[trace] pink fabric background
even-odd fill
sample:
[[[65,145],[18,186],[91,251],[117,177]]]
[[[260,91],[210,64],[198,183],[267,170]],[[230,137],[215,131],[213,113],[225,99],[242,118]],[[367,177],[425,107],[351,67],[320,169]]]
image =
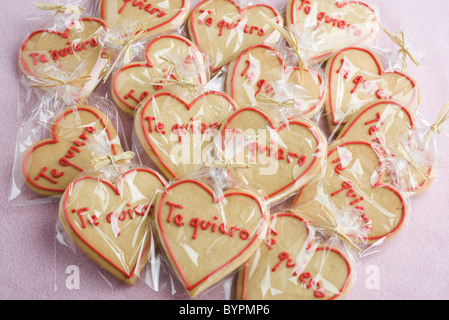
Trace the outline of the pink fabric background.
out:
[[[141,282],[130,288],[101,272],[96,265],[82,255],[60,245],[56,238],[57,204],[21,207],[8,204],[8,196],[16,137],[20,124],[20,116],[17,112],[18,102],[24,99],[18,95],[24,92],[18,82],[21,76],[18,66],[17,58],[19,47],[27,35],[44,20],[34,21],[34,17],[44,16],[50,19],[52,13],[36,10],[34,0],[2,1],[2,8],[0,12],[2,53],[1,74],[3,121],[0,127],[1,137],[1,162],[0,179],[1,183],[0,230],[0,299],[182,299],[187,297],[179,285],[175,286],[177,293],[173,294],[170,287],[161,286],[158,292]],[[449,211],[449,148],[447,132],[438,137],[438,153],[437,178],[429,190],[411,201],[411,213],[403,230],[393,239],[378,248],[377,252],[362,259],[356,267],[356,279],[346,299],[449,299],[449,278],[447,274],[449,263]],[[449,29],[447,15],[449,4],[448,0],[431,0],[424,2],[416,0],[366,0],[367,3],[378,9],[383,25],[392,32],[403,30],[412,43],[411,49],[421,58],[422,65],[417,69],[410,61],[409,70],[421,87],[422,101],[419,112],[429,123],[434,121],[440,109],[449,99],[449,44],[447,40]],[[68,289],[66,285],[67,267],[73,265],[80,267],[80,289]],[[222,299],[228,290],[218,285],[199,298],[204,299]],[[398,49],[382,32],[379,37],[379,45]],[[265,0],[266,2],[282,10],[284,0]],[[82,4],[93,3],[93,0],[85,0]],[[192,0],[192,5],[196,4],[198,0]]]

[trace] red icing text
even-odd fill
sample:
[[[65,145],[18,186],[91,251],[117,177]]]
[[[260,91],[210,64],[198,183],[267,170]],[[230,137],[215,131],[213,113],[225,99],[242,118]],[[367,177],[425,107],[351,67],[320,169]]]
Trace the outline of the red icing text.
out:
[[[366,209],[363,205],[365,199],[357,193],[353,186],[353,182],[349,180],[344,180],[341,185],[341,188],[330,194],[332,198],[340,194],[345,194],[347,198],[352,201],[348,204],[354,209],[353,212],[355,214],[359,217],[363,230],[369,232],[372,230],[372,225],[371,221],[365,213]],[[334,170],[340,176],[345,169],[340,162],[340,159],[336,159],[332,161],[333,164],[337,164]]]
[[[243,72],[241,73],[241,77],[245,77],[252,83],[257,82],[256,85],[258,89],[255,94],[255,96],[262,92],[265,94],[269,94],[273,95],[275,94],[274,89],[271,84],[268,83],[266,79],[261,79],[257,81],[257,76],[255,72],[250,69],[255,68],[256,68],[255,64],[253,63],[248,59],[245,62],[247,65]]]
[[[184,135],[193,134],[208,134],[218,129],[221,123],[215,122],[210,122],[208,123],[193,119],[195,118],[190,118],[190,121],[186,124],[176,124],[171,127],[171,132],[177,136],[179,143],[182,143]],[[157,133],[164,135],[166,135],[165,124],[157,120],[156,117],[146,116],[145,120],[148,125],[147,127],[150,134]]]
[[[172,223],[179,227],[187,226],[192,228],[193,233],[191,238],[194,240],[198,239],[199,233],[204,232],[218,233],[230,237],[234,237],[238,238],[242,240],[248,240],[251,235],[248,231],[238,226],[234,226],[228,227],[227,223],[223,222],[219,224],[219,220],[218,216],[214,216],[213,220],[209,220],[197,218],[193,218],[188,221],[184,221],[184,216],[180,213],[174,214],[175,209],[178,211],[184,208],[181,204],[176,204],[166,200],[166,204],[170,206],[170,210],[168,216],[166,220],[167,223]]]
[[[316,18],[318,22],[317,29],[323,24],[330,25],[338,29],[345,30],[349,34],[351,33],[356,36],[363,36],[363,31],[358,27],[347,22],[346,20],[342,19],[342,15],[340,14],[336,17],[331,17],[325,12],[319,12]],[[311,1],[307,0],[300,0],[300,4],[297,11],[303,11],[306,15],[310,15],[311,11]],[[342,6],[337,3],[336,4],[337,8]]]
[[[150,215],[150,210],[154,205],[137,205],[133,207],[128,202],[125,209],[111,212],[106,215],[106,222],[110,224],[115,224],[119,221],[134,220],[137,215],[142,217]],[[82,229],[87,229],[87,222],[92,226],[96,227],[100,225],[100,221],[96,215],[89,215],[89,208],[87,207],[77,209],[73,209],[71,212],[78,215],[80,220]],[[116,235],[119,236],[120,232]]]
[[[153,7],[153,4],[149,3],[147,3],[147,0],[123,0],[124,4],[118,12],[120,14],[122,14],[124,10],[130,2],[132,2],[132,6],[137,8],[150,14],[151,15],[155,15],[159,18],[160,18],[164,17],[167,13],[159,8]]]
[[[246,34],[255,35],[260,36],[260,37],[265,35],[267,31],[263,28],[256,26],[250,26],[246,24],[242,23],[242,19],[238,19],[237,22],[233,22],[231,23],[224,20],[220,20],[215,26],[219,28],[219,36],[223,36],[225,30],[235,30],[238,32],[242,32]],[[214,27],[214,20],[210,15],[214,13],[209,10],[200,10],[201,15],[199,17],[199,25],[204,25],[208,27]]]
[[[252,142],[248,144],[248,150],[251,157],[251,161],[255,161],[258,154],[264,154],[269,157],[273,157],[280,161],[285,161],[289,164],[294,163],[298,164],[299,166],[303,166],[306,162],[307,158],[305,155],[301,155],[295,152],[289,152],[285,149],[281,147],[281,148],[274,147],[274,140],[270,140],[271,146],[264,146],[257,142]]]
[[[272,272],[276,272],[279,268],[279,267],[283,265],[287,268],[294,270],[293,276],[299,276],[299,281],[301,285],[305,286],[305,288],[309,290],[313,290],[315,298],[323,298],[326,296],[326,292],[320,281],[316,281],[309,272],[303,272],[299,275],[300,269],[304,269],[301,264],[294,262],[289,253],[284,251],[278,255],[279,260],[271,270]],[[277,244],[276,239],[270,237],[267,242],[269,250],[273,250],[273,246]],[[277,237],[278,233],[271,228],[270,227],[270,233]]]
[[[374,81],[365,79],[362,75],[355,76],[354,78],[349,79],[350,76],[352,76],[351,71],[351,66],[350,62],[343,58],[341,61],[341,67],[335,72],[338,74],[342,74],[344,79],[353,82],[354,86],[350,92],[352,94],[356,93],[360,89],[364,90],[362,91],[376,96],[377,99],[392,99],[392,96],[386,93],[384,89],[380,88],[381,80]]]
[[[49,62],[50,58],[54,61],[58,63],[59,68],[62,68],[61,63],[60,64],[61,59],[71,55],[75,55],[80,52],[88,50],[90,48],[94,48],[98,46],[99,42],[97,38],[93,38],[90,40],[73,44],[69,40],[67,43],[67,47],[57,50],[49,50],[50,57],[45,54],[38,52],[31,52],[28,56],[32,58],[34,66],[36,66],[40,63],[44,64]]]
[[[95,132],[95,128],[90,126],[86,127],[82,134],[78,138],[73,141],[73,145],[68,149],[64,156],[60,158],[58,162],[61,166],[66,167],[72,167],[78,171],[83,172],[84,170],[80,167],[72,162],[72,159],[82,152],[81,151],[80,147],[85,146],[88,139],[87,134]],[[40,180],[41,178],[46,180],[54,184],[58,184],[57,179],[65,175],[63,171],[57,171],[57,169],[52,169],[48,175],[47,173],[48,167],[44,167],[35,178],[35,181]]]

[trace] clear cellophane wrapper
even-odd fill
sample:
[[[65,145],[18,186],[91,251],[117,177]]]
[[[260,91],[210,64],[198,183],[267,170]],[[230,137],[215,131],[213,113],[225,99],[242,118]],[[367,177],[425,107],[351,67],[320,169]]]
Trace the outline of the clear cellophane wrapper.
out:
[[[107,22],[108,26],[112,29],[122,33],[122,36],[126,36],[132,30],[136,27],[136,22],[139,26],[137,32],[141,33],[145,33],[149,36],[153,36],[159,34],[164,34],[179,30],[183,27],[190,11],[190,0],[177,0],[165,2],[157,1],[151,1],[151,2],[136,0],[117,1],[113,0],[94,0],[93,3],[93,9],[97,16]]]
[[[343,128],[350,125],[354,117],[364,110],[367,106],[385,101],[393,101],[405,107],[413,114],[418,108],[421,101],[419,84],[401,63],[404,56],[397,51],[372,45],[370,46],[345,48],[331,56],[327,61],[324,68],[328,83],[328,95],[325,102],[324,114],[326,117],[329,130],[329,139],[332,140],[338,137]]]
[[[53,202],[58,200],[69,184],[75,177],[84,171],[92,168],[91,162],[95,157],[111,154],[115,156],[127,150],[129,142],[126,137],[125,130],[122,117],[112,102],[102,97],[93,94],[82,103],[73,100],[73,93],[69,86],[61,86],[48,91],[33,108],[26,119],[24,119],[18,132],[10,185],[9,202],[14,205],[23,206]]]
[[[273,207],[298,191],[311,180],[322,175],[324,171],[327,151],[327,139],[317,124],[297,113],[294,117],[290,107],[280,107],[276,104],[269,107],[251,106],[240,108],[224,121],[221,127],[221,136],[217,143],[222,153],[221,158],[230,165],[230,172],[233,177],[257,189],[263,190],[268,196],[266,200]]]
[[[59,203],[59,213],[56,225],[55,258],[59,265],[66,265],[75,266],[80,273],[84,270],[97,270],[97,272],[86,272],[90,278],[89,282],[99,287],[104,286],[105,291],[133,284],[141,278],[155,290],[159,290],[158,281],[147,276],[154,264],[155,251],[157,246],[151,221],[157,199],[163,191],[167,181],[158,173],[150,168],[132,163],[130,155],[127,160],[117,161],[112,164],[107,161],[91,170],[87,170],[76,177],[63,194]],[[64,286],[63,281],[67,281],[66,274],[56,270],[55,275],[55,287]]]
[[[115,68],[114,73],[110,75],[110,94],[118,108],[132,117],[140,104],[156,93],[166,91],[174,91],[177,95],[186,100],[202,90],[209,80],[209,70],[205,55],[186,36],[182,31],[175,33],[151,36],[139,41],[144,47],[137,51],[133,61],[118,64]]]
[[[269,210],[260,191],[253,189],[230,177],[226,169],[219,166],[206,166],[169,182],[158,202],[153,220],[159,242],[159,250],[158,260],[169,273],[160,277],[162,283],[171,283],[174,288],[182,287],[181,291],[172,289],[172,293],[175,297],[196,299],[213,298],[223,300],[235,299],[234,281],[237,270],[264,240],[268,228]]]
[[[342,239],[332,230],[333,222],[338,220],[341,229],[344,219],[330,213],[322,212],[326,214],[324,221],[317,222],[318,212],[311,212],[312,208],[297,208],[293,210],[278,210],[270,216],[270,227],[264,242],[240,269],[238,274],[236,298],[244,301],[259,300],[328,300],[343,299],[350,290],[356,275],[356,269],[358,257],[347,247]],[[355,231],[349,229],[344,231]],[[309,216],[312,220],[308,220]]]
[[[20,105],[18,112],[19,119],[23,119],[29,111],[28,107],[31,94],[34,90],[38,98],[55,87],[69,86],[74,99],[80,102],[84,101],[98,86],[102,78],[110,66],[114,52],[110,49],[107,39],[108,28],[104,21],[92,16],[85,16],[83,10],[80,14],[71,14],[57,12],[52,21],[41,22],[35,29],[29,31],[29,35],[24,40],[19,51],[19,65],[24,75],[21,80]],[[62,8],[72,7],[68,5]]]
[[[74,21],[79,19],[84,16],[89,16],[93,17],[96,16],[94,12],[90,8],[85,6],[85,0],[65,0],[63,1],[60,0],[56,1],[52,1],[52,3],[38,2],[33,3],[39,10],[40,15],[31,15],[26,19],[32,21],[37,21],[42,24],[42,20],[46,23],[53,23],[53,25],[63,25],[70,26]]]
[[[381,178],[381,182],[394,186],[407,197],[415,196],[425,191],[431,184],[435,176],[437,149],[435,139],[436,135],[432,134],[432,125],[427,122],[419,112],[396,100],[385,99],[368,103],[349,117],[347,123],[341,127],[335,138],[339,140],[356,140],[369,142],[376,148],[383,167]],[[448,112],[443,109],[441,116]]]
[[[160,79],[168,73],[157,69],[158,60],[155,66],[151,60],[153,57],[146,49],[157,37],[172,34],[182,34],[185,22],[190,9],[190,3],[186,0],[178,0],[162,3],[153,2],[149,3],[133,0],[120,2],[112,0],[97,0],[95,5],[98,11],[98,16],[106,22],[110,28],[107,38],[115,52],[114,60],[106,74],[104,82],[111,81],[113,98],[121,109],[132,115],[135,106],[128,93],[124,93],[125,97],[116,97],[117,93],[124,89],[113,87],[128,86],[122,79],[111,79],[116,74],[126,71],[124,77],[128,77],[133,84],[139,86],[138,91],[145,91],[145,87],[150,89],[152,85],[146,85],[145,82],[151,82],[151,77],[148,80],[148,71],[143,73],[139,71],[136,76],[129,77],[129,68],[137,67],[134,63],[130,67],[130,63],[139,57],[139,67],[147,67],[154,68],[163,74],[156,73]],[[163,48],[164,54],[175,49],[177,44]],[[141,97],[143,92],[138,95],[136,91],[130,95]],[[152,76],[157,77],[154,72]]]
[[[387,181],[389,172],[382,152],[376,144],[359,139],[341,139],[333,142],[329,145],[325,171],[322,176],[311,182],[300,190],[293,202],[293,207],[297,207],[310,213],[316,212],[318,214],[315,218],[322,216],[323,208],[328,208],[338,219],[349,218],[360,232],[345,232],[363,252],[373,252],[386,241],[397,235],[406,224],[411,211],[410,201],[406,194]],[[313,221],[313,216],[309,220]]]
[[[152,36],[140,30],[141,25],[137,22],[131,23],[133,24],[119,25],[113,29],[109,29],[106,34],[105,38],[109,45],[109,48],[113,54],[111,61],[106,71],[105,76],[102,80],[102,83],[106,83],[110,78],[112,74],[125,65],[129,63],[138,56],[145,50],[147,41]]]
[[[249,0],[216,0],[212,1],[208,0],[202,0],[193,8],[188,20],[188,29],[190,37],[207,56],[210,64],[211,75],[215,75],[225,66],[235,59],[246,49],[251,46],[264,43],[268,45],[276,44],[280,38],[280,33],[271,27],[269,23],[264,22],[260,17],[261,13],[276,24],[283,25],[283,18],[279,11],[270,4]]]
[[[300,114],[317,123],[321,115],[327,91],[327,86],[325,76],[321,66],[311,60],[306,62],[283,40],[280,44],[267,45],[259,44],[247,49],[227,67],[226,92],[242,107],[254,105],[267,106],[276,106],[283,109],[283,113],[295,115]]]
[[[379,25],[380,17],[378,8],[361,1],[341,4],[337,1],[331,0],[319,1],[287,0],[283,8],[286,19],[285,26],[298,41],[298,50],[306,60],[313,60],[317,62],[323,62],[331,55],[340,50],[348,47],[370,45],[376,42],[379,29]]]
[[[438,169],[445,166],[444,161],[440,156],[439,141],[443,140],[447,134],[445,127],[447,121],[448,109],[446,104],[437,116],[436,122],[430,123],[423,117],[419,111],[414,114],[410,126],[394,139],[386,132],[380,133],[378,139],[379,148],[383,153],[388,174],[385,180],[400,190],[408,197],[414,197],[426,192],[431,186],[437,174]],[[405,125],[398,121],[397,126]]]
[[[222,146],[218,142],[221,136],[220,126],[238,107],[234,101],[221,91],[214,90],[214,86],[198,87],[188,87],[176,84],[149,96],[139,105],[134,114],[134,129],[132,139],[132,147],[140,163],[157,168],[167,179],[172,179],[198,169],[209,163],[213,163],[219,155]]]

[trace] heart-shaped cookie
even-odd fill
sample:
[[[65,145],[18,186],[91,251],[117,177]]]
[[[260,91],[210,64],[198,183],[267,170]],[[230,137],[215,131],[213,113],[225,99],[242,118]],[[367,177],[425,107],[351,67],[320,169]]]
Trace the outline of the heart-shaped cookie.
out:
[[[407,192],[409,196],[419,194],[426,190],[431,184],[434,178],[433,160],[431,155],[416,144],[415,126],[413,116],[408,109],[396,102],[392,101],[384,101],[375,103],[364,107],[353,115],[341,131],[337,139],[358,139],[370,142],[381,148],[387,158],[393,162],[387,171],[391,171],[391,175],[397,175],[399,176],[386,179],[386,183],[390,183],[403,192]],[[399,168],[394,167],[395,159],[405,157],[405,163]],[[400,171],[404,171],[404,178]]]
[[[193,9],[188,22],[189,33],[191,38],[206,55],[208,57],[212,73],[216,73],[224,66],[236,58],[246,49],[257,44],[273,44],[277,42],[281,35],[269,24],[264,21],[263,15],[272,20],[281,26],[283,25],[283,20],[280,14],[273,8],[267,5],[261,4],[241,8],[232,0],[203,0]]]
[[[148,34],[167,33],[179,28],[186,20],[190,10],[190,0],[172,0],[168,1],[164,0],[99,0],[100,15],[108,24],[111,29],[122,27],[125,30],[127,26],[139,24],[143,26]]]
[[[298,118],[283,122],[278,121],[275,116],[260,108],[254,107],[247,107],[237,111],[224,122],[222,128],[222,136],[225,158],[239,164],[244,164],[248,167],[236,167],[237,177],[246,182],[252,182],[265,193],[267,202],[272,204],[285,198],[298,190],[312,179],[321,173],[327,150],[327,141],[324,135],[316,124],[304,118]]]
[[[35,79],[33,84],[41,85],[44,90],[46,85],[56,85],[59,83],[48,79],[49,76],[63,82],[67,82],[89,76],[89,80],[85,82],[81,81],[70,83],[73,87],[80,88],[79,97],[86,97],[95,89],[109,64],[110,58],[105,50],[105,34],[107,27],[103,21],[95,18],[84,18],[71,23],[64,32],[60,32],[47,30],[39,30],[29,35],[22,45],[20,50],[19,61],[20,66],[25,75],[31,76]]]
[[[158,202],[156,224],[160,242],[181,282],[193,298],[225,277],[245,262],[262,242],[266,235],[268,223],[268,212],[263,203],[257,195],[242,189],[232,189],[224,191],[222,197],[218,198],[210,187],[196,180],[179,180],[168,186]]]
[[[270,227],[264,244],[262,244],[240,270],[237,285],[237,298],[244,300],[329,300],[340,299],[349,291],[353,275],[352,266],[349,260],[342,251],[335,247],[320,245],[315,239],[313,232],[299,216],[289,212],[272,214]]]
[[[419,91],[416,82],[409,76],[397,71],[389,72],[384,71],[380,60],[374,53],[367,49],[352,47],[343,49],[328,60],[325,72],[329,81],[328,86],[328,95],[325,104],[326,112],[329,126],[332,130],[347,123],[349,117],[358,110],[369,103],[373,103],[380,100],[392,100],[396,101],[410,110],[416,110],[419,104]]]
[[[135,118],[135,131],[140,142],[153,162],[165,176],[171,178],[181,176],[202,166],[207,160],[209,149],[213,138],[219,134],[220,124],[234,111],[238,109],[236,105],[228,96],[216,91],[207,91],[196,97],[189,103],[184,101],[172,93],[166,92],[157,93],[137,110]]]
[[[145,54],[146,62],[133,62],[119,69],[116,73],[111,83],[111,95],[115,103],[118,107],[129,115],[134,116],[134,112],[137,106],[147,97],[152,95],[158,91],[164,89],[161,79],[166,79],[171,78],[178,81],[175,70],[176,67],[185,80],[186,81],[200,85],[204,85],[207,81],[207,74],[202,53],[198,50],[194,44],[184,37],[177,35],[164,35],[153,39],[148,46]],[[148,83],[156,83],[161,81],[161,85],[151,85]]]
[[[227,92],[239,106],[257,105],[262,103],[260,97],[268,101],[278,102],[279,106],[286,106],[294,109],[306,117],[310,118],[320,111],[324,103],[326,88],[323,80],[319,73],[312,69],[304,70],[298,67],[287,67],[279,52],[274,48],[264,45],[256,45],[244,51],[237,60],[231,62],[228,68],[227,85]]]
[[[310,45],[303,48],[305,56],[309,58],[313,58],[319,61],[325,59],[331,54],[344,48],[356,45],[372,43],[375,38],[379,29],[378,22],[378,18],[374,10],[366,4],[360,1],[313,0],[289,0],[286,9],[286,21],[287,27],[292,29],[296,34],[300,36],[300,41],[310,43]]]
[[[76,244],[93,260],[116,277],[128,284],[133,284],[142,268],[148,261],[149,247],[154,244],[153,240],[150,215],[153,211],[156,199],[164,189],[166,182],[156,172],[146,168],[136,168],[122,174],[116,183],[104,179],[98,176],[82,176],[71,183],[62,197],[59,210],[60,220],[65,230],[73,239]]]
[[[357,237],[361,237],[364,242],[371,243],[381,240],[389,239],[399,231],[404,224],[407,208],[406,202],[400,192],[392,186],[381,183],[385,174],[383,165],[383,161],[375,147],[369,142],[357,140],[348,141],[344,140],[337,140],[329,146],[326,171],[322,178],[313,182],[302,188],[295,201],[295,205],[301,205],[303,210],[307,210],[308,206],[322,208],[321,200],[323,195],[336,209],[346,213],[355,221],[359,223],[361,232]]]
[[[23,153],[22,166],[22,172],[25,182],[30,189],[42,196],[54,196],[61,195],[75,178],[84,171],[92,168],[91,161],[100,155],[93,149],[93,144],[101,144],[101,151],[110,147],[110,154],[116,155],[122,151],[116,130],[110,120],[99,109],[85,105],[79,105],[64,110],[53,118],[51,130],[51,138],[42,140],[33,144]]]

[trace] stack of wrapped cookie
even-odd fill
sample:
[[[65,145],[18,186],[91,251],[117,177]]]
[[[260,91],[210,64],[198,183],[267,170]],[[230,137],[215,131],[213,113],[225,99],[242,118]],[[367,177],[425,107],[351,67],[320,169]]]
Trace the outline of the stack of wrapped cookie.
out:
[[[374,248],[378,248],[402,229],[409,214],[412,197],[428,189],[435,175],[435,137],[447,119],[445,107],[434,125],[428,124],[417,112],[420,102],[419,86],[407,70],[407,62],[419,63],[406,46],[404,34],[391,34],[382,26],[378,11],[360,1],[308,0],[286,0],[280,11],[270,6],[269,1],[235,0],[200,0],[194,6],[187,0],[96,0],[91,14],[78,3],[38,4],[40,8],[56,13],[46,27],[29,34],[20,49],[19,62],[29,90],[39,97],[39,103],[28,112],[18,136],[11,200],[30,204],[58,201],[60,236],[125,283],[153,282],[182,284],[189,296],[201,298],[223,282],[231,283],[224,297],[232,299],[342,299],[352,285],[357,262]],[[377,33],[384,32],[392,39],[393,50],[376,45]]]

